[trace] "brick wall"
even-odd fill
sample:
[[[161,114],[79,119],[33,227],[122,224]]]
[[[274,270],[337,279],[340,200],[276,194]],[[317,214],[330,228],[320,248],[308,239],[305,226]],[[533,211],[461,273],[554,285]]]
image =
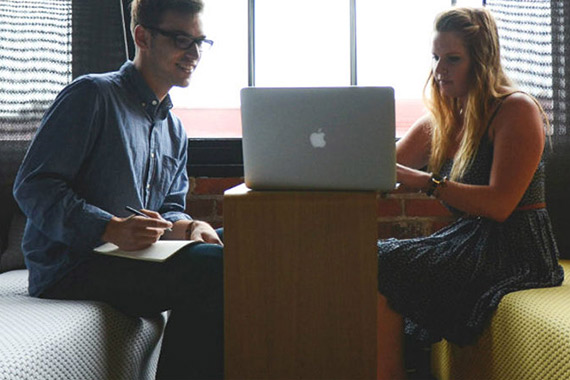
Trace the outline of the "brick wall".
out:
[[[455,219],[445,206],[441,202],[422,193],[407,193],[402,191],[398,191],[387,195],[379,195],[377,204],[378,226],[378,234],[379,238],[386,238],[390,237],[403,238],[408,238],[427,235],[431,234],[450,223]]]
[[[223,225],[223,192],[228,189],[243,183],[243,178],[220,178],[198,177],[190,177],[190,186],[187,198],[187,203],[186,207],[187,213],[195,219],[209,222],[215,229]]]
[[[428,235],[436,231],[455,219],[440,202],[423,194],[398,192],[383,196],[379,195],[377,204],[378,226],[378,238],[394,237],[399,238],[405,238]],[[187,211],[193,218],[206,221],[216,227],[221,227],[223,223],[223,195],[224,191],[242,183],[243,178],[222,178],[190,177],[190,190],[187,197]]]

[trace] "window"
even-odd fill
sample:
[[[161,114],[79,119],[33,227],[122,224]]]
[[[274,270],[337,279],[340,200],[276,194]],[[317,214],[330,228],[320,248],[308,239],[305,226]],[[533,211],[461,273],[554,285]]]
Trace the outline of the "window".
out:
[[[450,0],[424,0],[383,2],[375,0],[357,0],[357,77],[359,85],[387,85],[395,88],[396,104],[396,136],[402,136],[415,120],[425,112],[422,100],[423,89],[427,79],[431,63],[431,43],[433,24],[436,14],[450,7]]]
[[[431,53],[431,31],[435,15],[454,3],[461,6],[481,6],[482,0],[419,0],[397,1],[356,0],[208,0],[202,18],[207,36],[215,41],[214,47],[203,58],[188,88],[174,88],[171,93],[175,107],[174,112],[181,117],[190,138],[204,138],[241,137],[239,102],[239,89],[254,83],[258,86],[304,86],[387,85],[395,87],[397,135],[401,135],[424,111],[421,96],[430,65]],[[248,28],[254,31],[254,60],[248,60]],[[352,32],[356,32],[356,49],[351,49]],[[357,26],[351,29],[351,19],[353,15]]]
[[[214,40],[214,47],[206,52],[192,77],[190,86],[186,88],[173,88],[170,93],[175,107],[173,111],[183,120],[189,138],[198,138],[241,137],[240,107],[239,94],[240,89],[248,85],[248,14],[247,1],[225,0],[208,0],[205,4],[204,12],[202,16],[203,28],[208,38]]]
[[[350,1],[344,0],[255,0],[255,86],[350,86]]]

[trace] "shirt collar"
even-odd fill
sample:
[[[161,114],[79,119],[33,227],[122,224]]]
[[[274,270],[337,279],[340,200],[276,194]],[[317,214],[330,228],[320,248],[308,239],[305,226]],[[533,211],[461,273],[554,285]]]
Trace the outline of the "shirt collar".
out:
[[[121,74],[134,88],[138,102],[148,115],[154,120],[158,119],[162,120],[166,119],[170,110],[173,106],[170,96],[168,94],[161,103],[159,101],[153,91],[148,85],[141,74],[136,68],[132,61],[126,61],[120,69]]]

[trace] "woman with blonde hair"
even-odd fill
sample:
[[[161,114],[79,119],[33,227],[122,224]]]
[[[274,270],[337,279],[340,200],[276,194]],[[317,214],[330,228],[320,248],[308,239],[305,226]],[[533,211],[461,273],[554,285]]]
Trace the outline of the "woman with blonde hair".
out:
[[[488,323],[493,312],[505,294],[524,289],[559,285],[563,279],[563,269],[558,263],[558,252],[548,213],[545,207],[543,150],[545,145],[544,111],[533,97],[517,90],[502,69],[497,28],[492,15],[483,8],[452,8],[436,17],[432,51],[432,68],[426,84],[428,114],[416,121],[405,136],[397,143],[397,176],[402,187],[437,197],[459,217],[454,223],[427,237],[401,240],[391,239],[378,241],[379,339],[378,377],[382,379],[405,379],[402,343],[404,333],[429,344],[443,338],[461,345],[474,343]]]

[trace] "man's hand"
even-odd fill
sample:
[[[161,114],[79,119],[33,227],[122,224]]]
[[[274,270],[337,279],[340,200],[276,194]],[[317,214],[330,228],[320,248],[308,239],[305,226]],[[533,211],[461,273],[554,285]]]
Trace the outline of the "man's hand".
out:
[[[201,221],[194,220],[187,226],[186,233],[186,239],[191,240],[199,241],[207,243],[216,244],[223,246],[223,244],[215,231],[208,223]]]
[[[172,227],[172,223],[161,218],[160,214],[147,210],[140,210],[150,217],[146,218],[139,216],[133,216],[126,218],[113,217],[108,223],[102,238],[105,242],[109,242],[115,244],[121,249],[127,251],[142,249],[147,247],[159,240],[163,234],[165,229]]]

